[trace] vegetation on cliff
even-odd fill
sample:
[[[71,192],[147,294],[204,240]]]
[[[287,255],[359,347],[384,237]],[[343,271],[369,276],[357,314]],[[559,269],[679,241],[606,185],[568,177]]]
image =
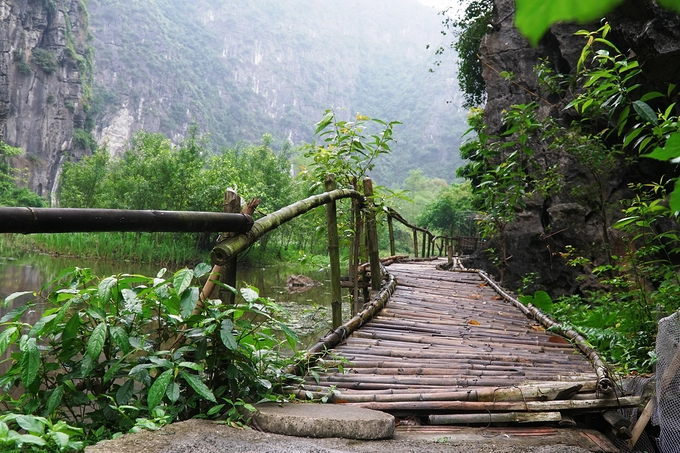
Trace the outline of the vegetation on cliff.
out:
[[[657,318],[679,309],[680,282],[677,277],[677,252],[680,239],[676,232],[680,198],[673,193],[674,175],[669,167],[657,172],[656,180],[639,176],[624,193],[623,206],[610,204],[611,180],[625,169],[643,165],[641,158],[674,161],[680,154],[674,83],[656,90],[635,59],[623,54],[609,38],[609,24],[596,31],[579,31],[586,41],[573,74],[558,73],[549,60],[540,61],[535,69],[542,91],[527,91],[536,102],[506,106],[498,132],[490,132],[480,111],[470,116],[471,131],[476,134],[462,148],[463,155],[470,162],[458,172],[472,182],[473,204],[483,218],[480,225],[489,242],[488,253],[501,276],[515,264],[508,243],[517,240],[517,224],[529,205],[543,207],[541,239],[554,262],[561,262],[577,267],[586,290],[553,303],[545,292],[539,297],[525,297],[525,301],[547,300],[543,308],[577,326],[610,360],[626,371],[650,371],[655,361],[653,353]],[[592,244],[562,244],[550,238],[564,232],[550,224],[549,209],[554,199],[571,201],[572,216],[585,211],[599,217],[601,244],[608,257],[605,262],[594,262]],[[539,114],[539,104],[564,107],[570,122]],[[528,295],[541,288],[541,272],[526,275],[520,291]],[[565,179],[568,171],[591,183],[584,185]],[[511,72],[505,72],[506,83],[518,85]],[[526,14],[520,7],[527,2],[518,2],[517,15]],[[564,225],[572,229],[566,217]]]

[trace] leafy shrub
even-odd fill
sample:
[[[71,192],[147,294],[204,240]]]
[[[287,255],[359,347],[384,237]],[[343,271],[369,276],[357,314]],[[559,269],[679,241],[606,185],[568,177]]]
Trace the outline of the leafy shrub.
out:
[[[73,142],[75,146],[84,149],[88,151],[93,151],[97,148],[97,144],[91,133],[83,129],[79,128],[75,128],[73,132]]]
[[[56,288],[45,295],[37,294],[33,301],[6,314],[0,321],[0,355],[12,346],[17,347],[8,360],[10,369],[0,378],[0,403],[14,414],[38,414],[48,419],[65,419],[82,429],[91,441],[117,433],[152,427],[197,416],[226,416],[231,423],[241,423],[241,408],[253,409],[249,403],[275,399],[274,390],[290,377],[285,371],[295,357],[281,355],[284,345],[294,348],[297,336],[275,317],[282,313],[273,301],[259,297],[255,288],[242,288],[242,297],[232,306],[223,305],[219,300],[200,300],[201,289],[192,283],[210,273],[210,266],[203,264],[192,270],[184,268],[166,279],[164,269],[156,277],[122,274],[98,280],[88,269],[70,268],[48,286],[60,282]],[[32,326],[21,321],[23,314],[46,304],[42,318]],[[21,397],[13,400],[10,389],[23,387]],[[6,303],[26,293],[15,293],[6,298]]]
[[[58,70],[59,66],[56,56],[54,53],[46,49],[39,48],[35,48],[32,52],[31,61],[39,67],[47,74],[52,74]]]

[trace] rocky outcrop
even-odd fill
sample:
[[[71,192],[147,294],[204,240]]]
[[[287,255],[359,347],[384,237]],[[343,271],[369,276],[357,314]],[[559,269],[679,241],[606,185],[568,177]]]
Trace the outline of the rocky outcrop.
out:
[[[67,155],[77,153],[73,145],[73,127],[82,127],[84,119],[83,106],[82,65],[77,62],[86,51],[87,27],[87,12],[81,0],[50,0],[42,1],[24,0],[4,1],[0,2],[0,140],[24,150],[24,155],[12,162],[13,166],[22,170],[29,187],[44,196],[49,196],[55,187],[61,163]]]
[[[628,186],[629,182],[657,180],[663,171],[651,161],[630,166],[622,159],[607,168],[605,178],[599,177],[567,153],[549,152],[543,143],[533,143],[534,160],[544,162],[545,166],[557,165],[565,183],[561,191],[546,198],[534,193],[507,231],[507,252],[509,268],[503,273],[504,283],[510,288],[519,288],[525,275],[535,274],[542,287],[551,289],[555,295],[588,290],[594,282],[575,279],[580,269],[568,266],[563,254],[568,244],[596,265],[607,264],[611,254],[620,254],[624,247],[617,231],[610,227],[621,215],[620,201],[631,196]],[[502,25],[483,40],[481,51],[488,97],[484,115],[491,134],[502,133],[502,112],[514,104],[539,103],[539,117],[565,117],[564,102],[539,86],[534,70],[540,58],[548,57],[555,72],[573,75],[585,38],[573,34],[580,29],[596,30],[600,25],[559,24],[552,27],[536,49],[512,26],[514,0],[495,0],[495,22]],[[608,37],[621,49],[640,59],[646,85],[661,88],[669,82],[676,82],[680,71],[680,19],[674,14],[660,8],[652,1],[634,1],[630,0],[607,18],[612,26],[612,34]],[[485,254],[478,254],[471,265],[494,271]],[[592,191],[590,198],[583,195],[585,191]],[[589,202],[597,197],[602,203]],[[566,124],[572,118],[562,118]]]

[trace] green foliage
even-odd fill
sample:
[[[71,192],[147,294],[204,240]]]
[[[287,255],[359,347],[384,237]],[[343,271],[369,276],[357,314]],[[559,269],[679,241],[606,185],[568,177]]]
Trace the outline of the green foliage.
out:
[[[9,158],[19,156],[23,154],[23,150],[9,145],[0,140],[0,206],[21,206],[42,207],[47,203],[44,199],[28,189],[24,187],[19,187],[17,179],[17,173],[16,169],[12,168],[9,163]]]
[[[75,128],[73,131],[73,144],[77,147],[83,149],[87,151],[92,152],[97,148],[97,144],[94,138],[91,133],[81,128]]]
[[[443,233],[448,233],[451,237],[455,234],[470,236],[474,236],[474,218],[475,214],[472,208],[472,199],[471,186],[467,183],[461,184],[453,183],[441,191],[434,200],[425,206],[417,221],[418,225],[422,226],[432,231],[439,231]]]
[[[448,14],[451,8],[448,8],[441,13],[445,18],[442,22],[444,29],[443,34],[451,33],[457,38],[448,45],[458,53],[458,81],[464,97],[464,107],[469,108],[481,105],[486,101],[486,85],[482,75],[482,63],[479,57],[479,50],[482,39],[490,31],[493,8],[493,0],[474,0],[467,3],[465,10],[456,18],[449,17]],[[443,54],[446,48],[441,45],[435,52],[437,56]]]
[[[469,118],[470,128],[469,132],[475,132],[477,136],[461,146],[461,155],[470,160],[467,165],[459,169],[458,175],[470,179],[472,183],[472,204],[482,217],[478,223],[482,236],[495,243],[492,259],[502,275],[508,264],[508,256],[506,244],[506,229],[525,205],[528,197],[536,193],[546,197],[560,189],[559,177],[556,166],[542,166],[533,156],[533,151],[530,145],[547,137],[553,130],[537,119],[537,103],[512,105],[503,115],[504,132],[498,137],[487,134],[481,110],[473,110]]]
[[[122,274],[100,279],[93,276],[88,269],[71,268],[50,283],[32,301],[8,313],[1,319],[0,352],[11,351],[7,362],[8,370],[0,379],[0,401],[12,417],[21,417],[25,414],[38,414],[47,420],[62,419],[83,430],[89,443],[122,432],[157,427],[170,422],[200,415],[211,417],[226,416],[229,423],[241,423],[244,417],[238,408],[252,409],[251,402],[276,399],[275,391],[290,377],[285,371],[295,357],[281,351],[296,346],[297,336],[279,319],[283,312],[273,301],[259,297],[256,288],[244,287],[235,305],[224,305],[218,300],[200,301],[200,287],[194,285],[198,278],[208,276],[211,266],[203,264],[193,269],[182,269],[169,276],[162,269],[156,277]],[[39,306],[45,307],[41,318],[33,325],[21,321],[22,314]],[[6,304],[26,293],[15,293],[4,299]],[[11,389],[24,388],[16,400]]]
[[[356,188],[357,181],[362,181],[375,166],[378,156],[390,153],[390,145],[393,140],[393,127],[401,123],[397,121],[387,123],[381,120],[367,117],[358,113],[355,122],[350,122],[338,120],[333,110],[326,110],[322,119],[316,126],[316,134],[323,138],[323,144],[314,143],[305,147],[305,156],[313,160],[312,169],[312,175],[317,185],[322,185],[327,174],[334,174],[339,187],[351,187]],[[381,129],[372,133],[371,126],[376,126]]]
[[[40,48],[34,48],[31,54],[31,61],[44,71],[48,75],[52,74],[58,70],[59,66],[56,56],[53,52],[46,49]]]
[[[60,452],[81,451],[85,443],[80,440],[83,436],[83,430],[69,425],[64,421],[53,422],[48,418],[25,414],[8,413],[0,416],[0,445],[3,451],[8,453],[53,452]]]
[[[552,24],[556,22],[574,22],[585,23],[599,20],[621,3],[624,0],[604,0],[595,2],[588,0],[516,0],[515,25],[526,38],[536,47],[540,39]],[[680,12],[680,0],[660,0],[659,4],[667,8]]]

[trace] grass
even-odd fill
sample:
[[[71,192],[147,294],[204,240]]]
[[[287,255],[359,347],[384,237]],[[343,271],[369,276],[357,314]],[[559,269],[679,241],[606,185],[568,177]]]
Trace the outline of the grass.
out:
[[[180,265],[207,260],[208,251],[199,250],[196,245],[195,236],[187,234],[157,233],[69,233],[67,234],[35,234],[31,235],[5,234],[0,235],[0,253],[7,254],[43,253],[58,256],[70,256],[103,260],[141,262],[155,263],[162,266],[171,265]]]

